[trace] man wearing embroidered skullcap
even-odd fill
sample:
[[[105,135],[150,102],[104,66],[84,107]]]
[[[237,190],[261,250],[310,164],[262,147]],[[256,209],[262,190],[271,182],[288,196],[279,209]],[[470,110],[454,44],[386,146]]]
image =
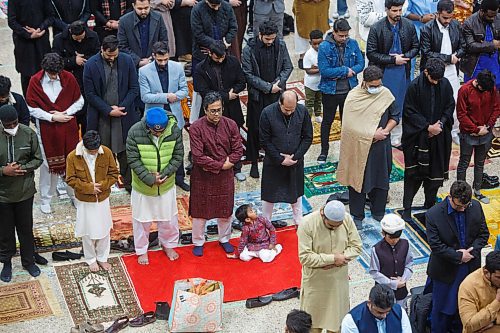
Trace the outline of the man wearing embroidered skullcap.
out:
[[[177,260],[179,256],[174,249],[177,245],[179,236],[178,221],[178,213],[176,199],[175,174],[183,159],[183,147],[181,131],[177,126],[175,116],[161,108],[150,108],[146,114],[143,120],[133,125],[129,132],[126,144],[127,159],[132,171],[132,185],[131,200],[133,224],[134,244],[139,264],[145,265],[149,264],[147,251],[149,243],[149,233],[152,222],[157,222],[159,242],[170,260]],[[159,158],[147,158],[150,156],[159,156]]]
[[[401,217],[395,214],[387,214],[382,218],[381,223],[382,233],[383,239],[372,247],[370,266],[369,272],[376,283],[386,285],[394,291],[397,303],[406,309],[406,298],[408,294],[408,290],[406,284],[412,275],[413,257],[410,249],[408,240],[400,238],[405,227],[405,222]]]
[[[33,217],[33,200],[35,192],[34,172],[42,163],[42,156],[36,133],[29,127],[18,122],[18,113],[13,105],[5,105],[0,108],[0,214],[1,218],[0,235],[0,262],[4,264],[0,276],[0,281],[9,282],[12,277],[12,269],[11,258],[16,254],[16,231],[18,236],[20,247],[21,263],[24,269],[28,271],[34,277],[40,275],[40,270],[36,265],[34,260]]]
[[[362,244],[357,230],[351,215],[347,213],[343,204],[339,201],[334,200],[329,202],[319,210],[307,215],[299,226],[297,231],[299,246],[299,260],[302,266],[302,285],[300,297],[300,309],[312,315],[313,323],[311,333],[319,333],[324,329],[328,332],[339,332],[342,319],[348,312],[350,307],[349,300],[348,268],[347,264],[361,253]]]

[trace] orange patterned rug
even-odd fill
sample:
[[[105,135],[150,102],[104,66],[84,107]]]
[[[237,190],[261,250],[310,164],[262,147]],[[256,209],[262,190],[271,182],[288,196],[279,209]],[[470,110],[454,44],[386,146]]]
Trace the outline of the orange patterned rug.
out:
[[[128,237],[133,235],[132,216],[131,205],[125,205],[123,206],[117,206],[111,208],[113,223],[113,228],[111,231],[111,240],[127,239]],[[191,230],[192,222],[188,215],[189,199],[188,194],[183,196],[177,197],[178,215],[179,230],[184,231]],[[156,224],[155,222],[151,228],[151,232],[157,231]]]

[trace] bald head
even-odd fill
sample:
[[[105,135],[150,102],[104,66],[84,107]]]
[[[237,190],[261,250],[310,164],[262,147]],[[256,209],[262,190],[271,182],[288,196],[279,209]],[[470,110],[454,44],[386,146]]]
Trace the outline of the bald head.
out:
[[[295,110],[297,105],[298,98],[297,94],[293,91],[292,90],[288,90],[284,92],[283,92],[281,96],[280,97],[280,107],[283,114],[288,116],[292,114]]]

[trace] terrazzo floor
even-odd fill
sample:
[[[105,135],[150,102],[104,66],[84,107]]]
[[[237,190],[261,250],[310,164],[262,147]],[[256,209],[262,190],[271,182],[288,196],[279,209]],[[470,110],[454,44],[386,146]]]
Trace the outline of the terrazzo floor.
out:
[[[265,333],[284,332],[286,315],[291,310],[300,307],[297,298],[283,302],[274,302],[265,307],[254,309],[246,309],[243,301],[224,304],[223,311],[223,332],[232,333]],[[69,313],[58,285],[50,255],[44,254],[49,260],[49,265],[42,267],[42,274],[49,278],[62,310],[62,315],[4,325],[0,325],[0,333],[15,332],[35,332],[39,333],[68,332],[72,325]],[[0,19],[0,74],[9,76],[13,82],[13,91],[20,92],[20,82],[14,66],[12,38],[5,19]],[[357,260],[349,264],[351,307],[367,299],[369,289],[373,286],[373,281]],[[54,213],[49,215],[42,214],[38,208],[38,194],[35,198],[34,217],[36,225],[55,221],[70,220],[75,218],[75,210],[68,201],[60,202],[55,201],[53,205]],[[389,208],[402,207],[403,182],[391,183]],[[126,328],[121,332],[167,332],[166,323],[162,320],[142,328]],[[414,275],[408,284],[410,288],[424,284],[426,277],[426,264],[414,266]],[[236,184],[236,192],[254,191],[260,188],[260,181],[248,177],[245,182]],[[31,279],[27,272],[22,270],[18,256],[13,262],[14,266],[13,283],[25,281]],[[313,145],[305,156],[306,166],[314,165],[320,149],[320,145]],[[498,175],[500,168],[500,159],[492,159],[490,164],[485,165],[485,171],[491,175]],[[111,197],[112,206],[128,204],[130,199],[128,194],[119,194]],[[325,202],[329,195],[323,195],[308,198],[314,209],[320,208]],[[338,160],[339,142],[331,143],[329,160],[334,161]],[[297,63],[297,55],[293,55],[293,35],[285,37],[291,55],[293,63]],[[447,192],[452,182],[456,177],[456,171],[451,171],[450,180],[446,181],[440,192]],[[304,76],[302,71],[295,69],[289,81],[300,80]],[[351,17],[350,21],[353,29],[350,35],[354,38],[357,34],[357,25],[356,18]],[[415,203],[423,202],[423,192],[419,191],[415,199]],[[348,1],[352,16],[355,9],[354,0]],[[291,14],[292,0],[286,0],[287,11]],[[185,134],[183,141],[189,151],[189,140]],[[249,172],[249,166],[244,166],[243,171],[248,176]],[[468,171],[468,180],[471,181],[472,171]],[[184,192],[178,188],[178,196]]]

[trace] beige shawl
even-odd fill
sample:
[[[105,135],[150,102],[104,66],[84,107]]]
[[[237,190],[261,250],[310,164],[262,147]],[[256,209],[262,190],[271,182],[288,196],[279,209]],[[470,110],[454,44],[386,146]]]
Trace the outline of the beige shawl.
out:
[[[337,171],[337,181],[344,185],[353,187],[358,193],[362,192],[365,168],[367,163],[368,156],[377,127],[383,114],[395,99],[392,94],[387,88],[383,87],[381,92],[377,94],[370,94],[360,86],[356,86],[347,96],[344,106],[341,135],[339,164]]]

